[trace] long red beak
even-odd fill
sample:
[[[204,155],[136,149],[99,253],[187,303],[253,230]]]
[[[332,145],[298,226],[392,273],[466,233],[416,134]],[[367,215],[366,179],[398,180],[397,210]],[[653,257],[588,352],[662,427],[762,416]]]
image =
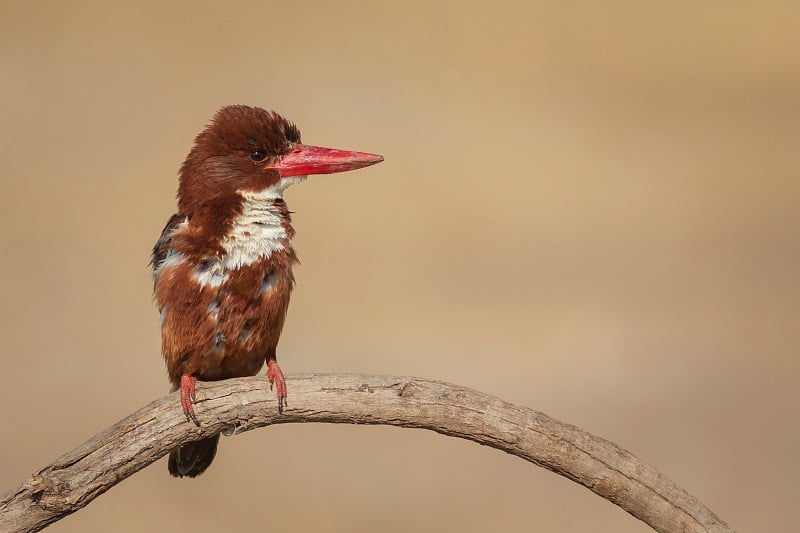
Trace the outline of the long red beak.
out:
[[[374,154],[297,144],[294,151],[282,157],[277,161],[264,167],[278,170],[282,177],[337,173],[363,168],[380,162],[384,160],[383,156]]]

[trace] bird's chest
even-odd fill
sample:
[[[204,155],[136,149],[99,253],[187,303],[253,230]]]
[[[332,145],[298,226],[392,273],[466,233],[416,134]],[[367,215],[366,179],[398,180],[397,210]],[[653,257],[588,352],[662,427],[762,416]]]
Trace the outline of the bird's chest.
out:
[[[156,295],[161,308],[162,326],[162,347],[171,375],[191,374],[209,380],[255,374],[263,363],[268,352],[276,347],[282,329],[293,284],[290,261],[283,260],[275,254],[233,269],[225,268],[223,261],[214,259],[196,265],[182,264],[161,275],[156,286]]]

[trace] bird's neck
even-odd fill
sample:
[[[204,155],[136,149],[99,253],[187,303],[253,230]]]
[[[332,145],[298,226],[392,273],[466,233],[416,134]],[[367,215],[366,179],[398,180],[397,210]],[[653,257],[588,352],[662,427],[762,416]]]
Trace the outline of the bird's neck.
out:
[[[226,253],[222,259],[223,267],[227,269],[234,269],[251,264],[264,258],[269,258],[273,253],[281,251],[292,251],[290,241],[295,232],[292,226],[290,213],[280,191],[268,190],[258,192],[239,192],[242,198],[241,212],[233,217],[227,232],[220,238],[220,245]]]
[[[295,258],[290,241],[295,232],[291,224],[291,214],[282,197],[282,191],[266,190],[261,192],[239,191],[226,197],[217,198],[214,203],[201,204],[174,233],[174,248],[186,257],[201,262],[213,257],[219,259],[219,266],[226,270],[241,268],[279,253]]]

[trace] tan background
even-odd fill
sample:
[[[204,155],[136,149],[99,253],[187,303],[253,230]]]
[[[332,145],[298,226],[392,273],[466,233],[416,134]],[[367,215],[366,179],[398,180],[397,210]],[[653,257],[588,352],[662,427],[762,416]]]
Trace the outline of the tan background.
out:
[[[664,471],[741,531],[797,531],[798,522],[798,324],[800,320],[800,149],[800,8],[793,2],[611,3],[566,7],[557,2],[516,4],[267,2],[131,2],[127,6],[98,2],[4,2],[0,12],[1,265],[0,491],[167,390],[147,262],[150,247],[173,210],[176,172],[194,136],[221,104],[244,103],[273,108],[299,123],[305,142],[382,153],[387,162],[355,173],[314,178],[288,192],[302,265],[279,355],[286,372],[331,371],[418,375],[464,384],[535,408],[616,441]],[[647,531],[644,525],[578,485],[499,452],[425,432],[384,428],[293,425],[224,439],[215,465],[200,480],[171,480],[161,460],[55,526],[52,531],[440,531]]]

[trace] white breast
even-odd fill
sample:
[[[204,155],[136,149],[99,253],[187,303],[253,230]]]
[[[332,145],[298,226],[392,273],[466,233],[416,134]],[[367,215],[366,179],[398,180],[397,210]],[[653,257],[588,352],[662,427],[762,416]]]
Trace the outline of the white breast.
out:
[[[258,192],[238,192],[244,197],[243,212],[234,220],[232,229],[222,240],[222,247],[227,251],[222,261],[223,270],[236,269],[250,264],[261,259],[270,257],[273,252],[284,249],[288,238],[277,207],[274,204],[274,200],[279,198],[282,191],[268,190]]]

